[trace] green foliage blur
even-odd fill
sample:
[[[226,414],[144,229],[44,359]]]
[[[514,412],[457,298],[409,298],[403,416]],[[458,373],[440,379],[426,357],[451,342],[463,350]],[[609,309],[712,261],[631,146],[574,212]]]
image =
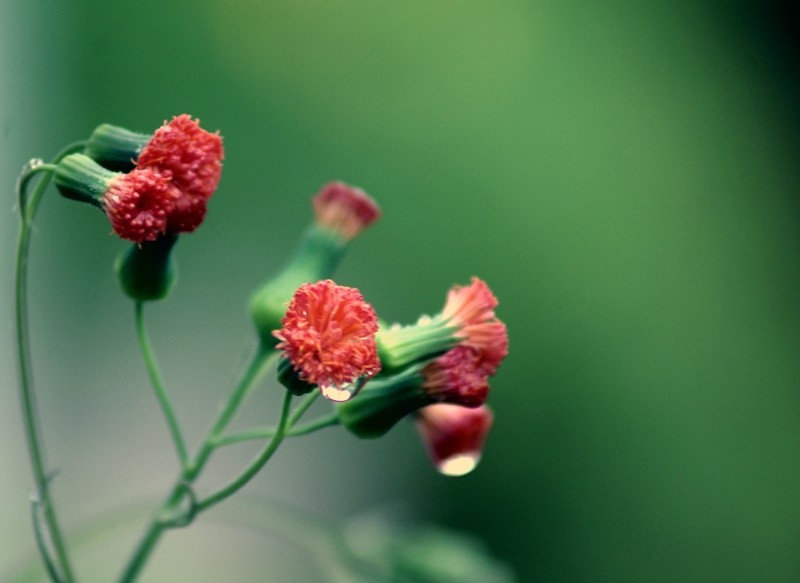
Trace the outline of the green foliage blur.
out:
[[[249,294],[282,265],[310,217],[309,198],[329,179],[360,185],[382,204],[384,218],[352,246],[336,281],[359,288],[384,319],[405,322],[440,309],[448,286],[481,276],[501,299],[498,314],[509,326],[512,353],[494,380],[490,403],[497,417],[482,463],[472,475],[450,480],[433,472],[410,423],[377,442],[362,442],[338,430],[288,444],[251,489],[337,521],[386,505],[399,507],[407,520],[467,532],[523,581],[796,581],[800,576],[800,115],[800,51],[779,3],[736,2],[704,6],[689,1],[576,3],[537,1],[208,0],[128,3],[16,0],[0,3],[0,209],[0,322],[0,578],[34,557],[27,502],[31,480],[19,418],[10,324],[15,220],[12,191],[18,169],[32,156],[47,157],[104,122],[150,132],[173,115],[188,112],[225,137],[225,170],[204,226],[176,245],[180,277],[171,299],[151,309],[152,335],[191,444],[199,438],[255,335],[245,309]],[[134,341],[132,306],[116,286],[111,265],[123,247],[100,212],[59,198],[53,189],[44,202],[33,245],[31,295],[34,361],[50,466],[60,469],[52,487],[68,530],[131,500],[158,500],[175,473],[174,459]],[[210,521],[167,536],[142,581],[326,581],[300,558],[283,565],[281,540],[214,524]],[[76,551],[78,572],[110,581],[146,519],[146,513],[122,535]],[[251,422],[272,423],[277,408],[267,397],[250,411]],[[219,465],[218,479],[246,463],[252,450]]]

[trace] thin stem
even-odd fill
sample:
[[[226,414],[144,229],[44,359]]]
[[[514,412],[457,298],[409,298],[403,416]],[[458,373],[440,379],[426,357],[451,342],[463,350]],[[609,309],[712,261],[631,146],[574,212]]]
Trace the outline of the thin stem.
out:
[[[275,435],[277,429],[274,427],[260,427],[222,436],[213,442],[214,448],[245,442],[269,438]],[[338,414],[334,414],[321,418],[298,427],[289,426],[289,428],[286,432],[286,437],[294,437],[306,435],[328,427],[336,426],[341,422]]]
[[[339,415],[335,413],[325,417],[321,418],[298,427],[294,428],[287,432],[287,437],[294,437],[306,435],[317,431],[321,429],[334,426],[339,425],[340,421]]]
[[[287,425],[288,428],[293,427],[302,416],[307,411],[320,395],[320,391],[314,390],[306,396],[292,413],[288,420]]]
[[[289,421],[292,392],[286,391],[277,431],[269,443],[264,449],[241,474],[227,485],[197,503],[196,508],[197,513],[201,512],[222,501],[240,489],[252,479],[270,459],[284,439]]]
[[[138,341],[150,378],[152,386],[167,422],[182,468],[186,468],[188,464],[188,455],[184,439],[173,407],[160,374],[159,370],[147,332],[143,314],[143,302],[137,301],[135,305],[135,319]]]
[[[39,421],[33,382],[28,319],[27,288],[28,259],[33,221],[44,193],[52,177],[54,166],[41,164],[24,171],[17,186],[21,220],[17,249],[15,276],[15,319],[20,398],[27,445],[36,487],[36,496],[41,508],[44,525],[55,555],[55,559],[61,571],[60,575],[65,583],[73,583],[74,577],[66,547],[50,496]],[[44,173],[29,201],[26,196],[27,186],[33,174]],[[84,147],[83,142],[68,146],[55,157],[56,163],[67,155]],[[46,552],[41,548],[44,562],[50,560]]]
[[[213,443],[227,426],[247,393],[260,379],[269,365],[275,361],[277,354],[260,346],[235,388],[221,406],[216,418],[194,459],[185,465],[179,477],[165,500],[154,515],[125,568],[119,580],[120,583],[132,583],[138,576],[165,530],[175,522],[163,518],[170,514],[181,501],[187,492],[187,488],[198,476],[214,449]]]

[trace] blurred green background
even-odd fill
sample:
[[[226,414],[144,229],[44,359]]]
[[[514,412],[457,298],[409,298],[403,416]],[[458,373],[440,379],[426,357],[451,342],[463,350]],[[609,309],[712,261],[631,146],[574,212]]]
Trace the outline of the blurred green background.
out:
[[[0,1],[0,184],[5,195],[0,221],[0,322],[0,579],[34,557],[27,502],[32,481],[22,438],[11,338],[11,280],[16,223],[11,192],[20,166],[34,155],[47,158],[103,121],[149,132],[173,115],[187,111],[224,135],[227,158],[222,182],[203,228],[178,243],[181,283],[169,300],[150,309],[151,331],[189,439],[197,441],[253,341],[244,303],[254,287],[280,266],[309,218],[309,199],[327,179],[341,179],[361,186],[381,202],[385,217],[354,245],[337,279],[360,288],[385,319],[406,321],[440,309],[448,286],[479,274],[493,287],[510,330],[511,355],[492,383],[496,424],[480,468],[463,479],[440,478],[430,467],[411,424],[376,442],[360,442],[335,429],[287,445],[249,491],[337,522],[386,507],[411,524],[434,523],[471,533],[524,581],[797,580],[800,576],[800,164],[798,12],[790,3],[605,2],[600,5],[546,1],[209,0],[121,3],[82,1]],[[52,190],[44,202],[32,251],[32,329],[38,393],[61,520],[70,531],[135,499],[150,508],[173,478],[175,463],[134,342],[131,304],[118,292],[110,264],[123,247],[100,212],[60,199]],[[187,530],[168,534],[145,574],[144,581],[325,581],[325,572],[276,537],[226,524],[224,508]],[[144,516],[73,551],[84,580],[111,580],[144,523]],[[204,487],[209,488],[250,458],[245,446],[220,457]],[[246,413],[250,421],[271,422],[277,412],[265,390]]]

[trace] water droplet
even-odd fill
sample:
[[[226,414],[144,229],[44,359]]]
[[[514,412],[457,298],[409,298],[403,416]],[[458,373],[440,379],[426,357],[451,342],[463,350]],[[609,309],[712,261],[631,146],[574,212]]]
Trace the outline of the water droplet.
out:
[[[423,326],[427,326],[431,324],[432,322],[432,318],[428,315],[424,315],[423,313],[423,315],[419,317],[417,324]]]
[[[331,385],[320,386],[320,390],[323,396],[332,401],[337,402],[343,402],[347,401],[355,395],[356,391],[356,385],[353,383],[343,383],[341,386]]]
[[[456,477],[465,475],[472,471],[477,465],[480,459],[480,454],[476,453],[469,453],[465,454],[458,454],[445,459],[438,463],[437,470],[442,474],[448,476]]]
[[[43,165],[44,165],[44,160],[40,158],[31,158],[26,165],[27,168],[31,170],[35,169]]]

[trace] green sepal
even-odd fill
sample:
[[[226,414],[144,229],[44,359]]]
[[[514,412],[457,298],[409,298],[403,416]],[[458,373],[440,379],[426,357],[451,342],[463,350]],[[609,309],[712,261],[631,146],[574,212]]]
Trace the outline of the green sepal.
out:
[[[102,207],[101,201],[110,181],[120,175],[105,168],[84,154],[71,154],[62,159],[56,166],[54,177],[54,182],[59,191],[64,197]]]
[[[154,241],[145,241],[141,245],[133,244],[119,255],[114,266],[120,284],[125,294],[137,301],[150,301],[164,299],[169,293],[174,285],[177,278],[177,269],[171,251],[178,239],[177,235],[163,235]]]
[[[300,396],[308,393],[315,389],[316,385],[308,383],[301,379],[288,358],[281,358],[277,366],[277,378],[280,383],[296,396]]]
[[[312,226],[307,229],[299,246],[293,257],[281,272],[256,291],[250,302],[250,311],[263,346],[272,349],[278,342],[271,332],[281,329],[281,320],[285,314],[289,302],[297,289],[302,285],[330,278],[343,257],[347,243],[336,233],[316,226]]]
[[[84,153],[104,167],[114,171],[127,172],[133,169],[136,165],[136,161],[142,149],[152,138],[152,134],[144,134],[133,132],[121,127],[108,124],[101,124],[92,133],[87,143]]]
[[[348,401],[336,405],[341,424],[358,437],[371,439],[383,436],[398,422],[408,415],[434,402],[426,393],[422,386],[423,381],[420,371],[423,366],[414,366],[394,376],[373,379],[354,397]]]
[[[424,323],[418,322],[414,324],[405,326],[387,326],[382,323],[376,338],[379,357],[383,365],[382,373],[391,374],[412,364],[429,360],[443,354],[457,345],[459,340],[455,335],[458,331],[458,327],[452,325],[439,314]]]

